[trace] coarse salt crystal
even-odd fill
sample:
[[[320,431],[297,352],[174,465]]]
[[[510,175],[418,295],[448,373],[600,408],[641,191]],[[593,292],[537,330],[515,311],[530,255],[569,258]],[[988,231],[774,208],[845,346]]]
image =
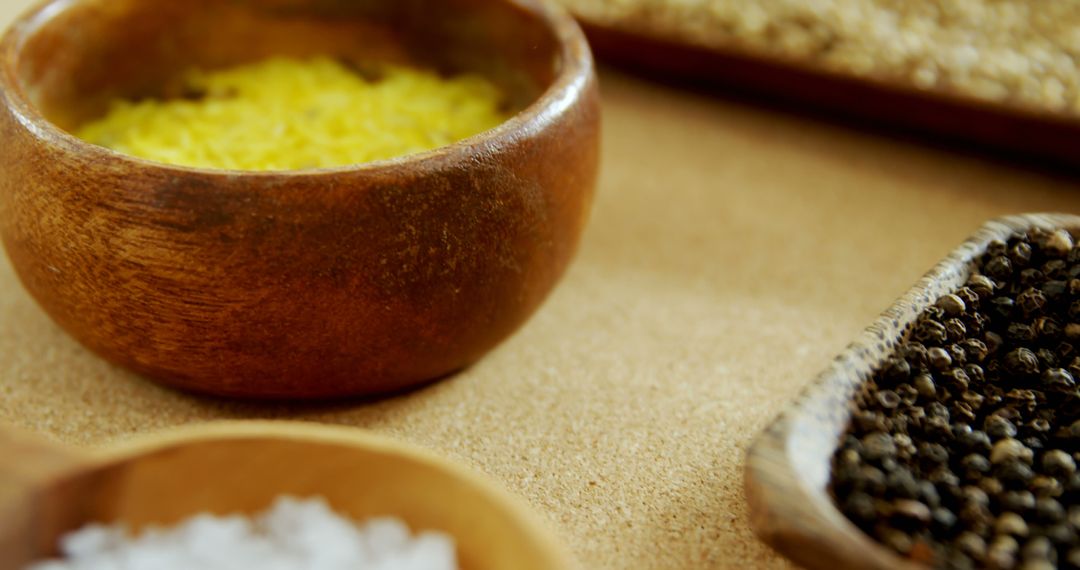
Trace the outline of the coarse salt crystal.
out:
[[[359,525],[337,514],[320,498],[302,500],[291,497],[280,497],[269,510],[252,518],[236,515],[224,516],[196,515],[171,528],[151,528],[133,537],[125,527],[92,524],[63,537],[59,543],[64,559],[43,561],[29,566],[26,570],[230,570],[257,568],[261,570],[455,570],[457,566],[454,540],[443,532],[425,531],[414,536],[404,522],[392,517],[373,518]]]

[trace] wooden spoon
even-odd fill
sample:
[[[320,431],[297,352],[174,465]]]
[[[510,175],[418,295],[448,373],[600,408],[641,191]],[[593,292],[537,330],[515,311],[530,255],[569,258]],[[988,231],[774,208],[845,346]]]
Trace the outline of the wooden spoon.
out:
[[[399,516],[415,531],[426,529],[444,531],[455,538],[460,568],[467,570],[505,569],[560,570],[576,566],[549,531],[512,497],[487,480],[442,459],[382,437],[352,429],[287,422],[225,422],[188,427],[91,452],[62,447],[12,430],[0,431],[0,570],[17,570],[40,558],[54,556],[58,536],[89,522],[125,522],[136,530],[150,524],[170,525],[197,513],[253,513],[266,509],[277,495],[323,496],[337,511],[360,520],[379,515]]]

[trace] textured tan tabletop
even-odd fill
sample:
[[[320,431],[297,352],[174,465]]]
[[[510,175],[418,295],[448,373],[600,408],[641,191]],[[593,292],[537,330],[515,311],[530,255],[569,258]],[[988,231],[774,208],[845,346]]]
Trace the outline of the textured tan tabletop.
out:
[[[144,431],[220,418],[285,418],[363,427],[409,440],[489,473],[546,515],[588,568],[783,568],[788,565],[751,535],[742,493],[743,455],[755,435],[853,335],[986,218],[1026,210],[1080,211],[1080,188],[1073,182],[651,83],[612,72],[603,72],[605,122],[602,178],[592,220],[577,260],[550,300],[520,332],[470,370],[428,388],[382,401],[313,406],[258,405],[202,399],[164,389],[97,359],[54,326],[21,288],[5,257],[0,259],[0,422],[13,423],[80,446],[116,441]],[[0,0],[0,18],[5,24],[27,0]]]

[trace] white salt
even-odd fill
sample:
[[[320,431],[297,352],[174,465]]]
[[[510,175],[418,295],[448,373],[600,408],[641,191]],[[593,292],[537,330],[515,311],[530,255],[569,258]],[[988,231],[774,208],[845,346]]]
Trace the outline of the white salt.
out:
[[[59,544],[63,559],[35,563],[25,570],[244,570],[254,568],[261,570],[454,570],[458,568],[453,538],[443,533],[426,531],[413,535],[405,523],[393,517],[372,518],[359,525],[337,514],[320,498],[303,500],[281,496],[269,510],[254,517],[196,515],[171,528],[151,528],[134,537],[126,527],[91,524],[62,538]]]

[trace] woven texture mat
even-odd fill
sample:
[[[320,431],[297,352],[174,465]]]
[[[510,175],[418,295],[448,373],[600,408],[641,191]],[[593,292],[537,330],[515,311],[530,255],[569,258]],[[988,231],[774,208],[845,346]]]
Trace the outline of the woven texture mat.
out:
[[[561,0],[585,25],[600,58],[661,74],[717,84],[729,89],[858,120],[1070,165],[1080,162],[1080,60],[1080,2],[1041,2],[1037,0],[761,0]]]
[[[363,427],[411,441],[491,475],[545,516],[588,569],[783,568],[789,566],[751,535],[742,494],[743,456],[753,437],[845,343],[960,240],[989,217],[1026,210],[1078,211],[1080,202],[1075,183],[743,106],[606,72],[601,75],[605,117],[602,175],[594,214],[576,262],[553,296],[519,333],[471,369],[431,387],[386,400],[319,405],[258,405],[198,398],[164,389],[97,359],[54,326],[19,285],[5,257],[0,259],[0,419],[73,444],[92,445],[125,439],[144,431],[220,418],[280,418]],[[0,15],[8,19],[19,2],[0,0]]]
[[[1040,109],[1076,116],[1080,111],[1080,3],[1031,0],[824,0],[812,1],[788,0],[559,0],[580,18],[591,24],[724,52],[742,52],[763,58],[790,62],[805,68],[893,82],[925,91],[946,93],[983,101]]]

